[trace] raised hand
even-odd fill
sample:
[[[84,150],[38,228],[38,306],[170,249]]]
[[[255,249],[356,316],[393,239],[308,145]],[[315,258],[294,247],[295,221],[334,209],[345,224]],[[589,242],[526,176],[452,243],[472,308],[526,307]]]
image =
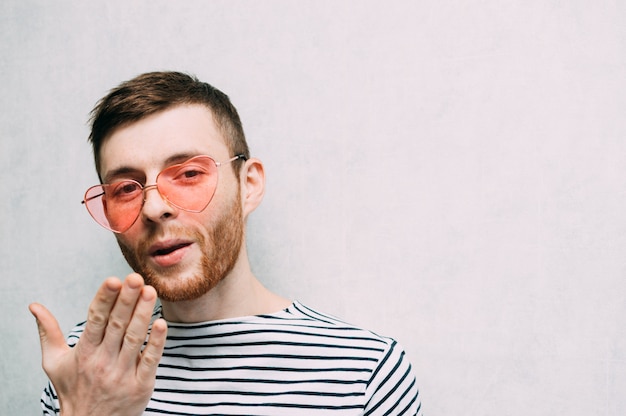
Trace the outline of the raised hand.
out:
[[[128,276],[123,283],[118,278],[109,278],[102,284],[90,305],[85,330],[74,349],[67,346],[64,336],[55,317],[41,304],[32,304],[28,307],[37,320],[41,344],[43,368],[54,386],[59,398],[62,416],[141,415],[150,399],[154,386],[157,368],[163,351],[168,325],[161,319],[154,321],[147,344],[142,351],[157,296],[154,288],[145,285],[140,275],[133,273]]]

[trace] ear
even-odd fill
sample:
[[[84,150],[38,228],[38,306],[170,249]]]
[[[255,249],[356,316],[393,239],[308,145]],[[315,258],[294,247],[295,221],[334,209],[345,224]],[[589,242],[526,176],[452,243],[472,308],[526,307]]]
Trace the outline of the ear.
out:
[[[250,158],[245,163],[240,172],[240,183],[241,195],[244,218],[247,218],[249,214],[257,208],[261,202],[263,198],[265,190],[265,176],[264,167],[261,161],[255,158]]]

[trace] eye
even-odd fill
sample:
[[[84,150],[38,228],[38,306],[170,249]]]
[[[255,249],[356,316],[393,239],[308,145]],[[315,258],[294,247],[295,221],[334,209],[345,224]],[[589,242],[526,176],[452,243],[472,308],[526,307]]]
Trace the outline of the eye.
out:
[[[200,175],[203,173],[197,170],[188,170],[184,172],[183,173],[184,177],[187,178],[192,178],[198,175]]]
[[[175,173],[169,180],[180,185],[193,185],[203,181],[208,173],[206,169],[201,166],[194,164],[190,164],[192,165],[183,166],[178,169]]]
[[[116,183],[110,185],[107,193],[107,197],[122,200],[132,199],[142,192],[142,188],[140,184],[136,182],[132,181],[124,181]]]

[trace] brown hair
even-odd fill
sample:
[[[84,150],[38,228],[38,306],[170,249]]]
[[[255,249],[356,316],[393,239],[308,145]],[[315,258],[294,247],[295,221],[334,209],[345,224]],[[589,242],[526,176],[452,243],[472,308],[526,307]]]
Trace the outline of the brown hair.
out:
[[[145,117],[178,105],[189,104],[201,104],[210,109],[214,120],[232,155],[244,154],[246,160],[250,156],[241,121],[237,111],[226,94],[207,83],[199,81],[195,76],[181,73],[169,72],[152,72],[143,74],[121,84],[112,90],[98,102],[91,112],[91,132],[88,138],[93,148],[96,170],[100,175],[100,149],[105,140],[118,128],[140,120]],[[232,163],[237,172],[241,163]]]

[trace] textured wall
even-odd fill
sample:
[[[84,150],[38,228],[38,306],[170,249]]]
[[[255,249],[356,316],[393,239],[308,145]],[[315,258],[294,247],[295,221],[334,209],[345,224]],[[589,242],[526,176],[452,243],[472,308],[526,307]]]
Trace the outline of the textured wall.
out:
[[[255,272],[275,291],[395,338],[405,345],[417,371],[426,411],[431,415],[626,415],[626,137],[626,3],[615,1],[379,1],[124,1],[64,2],[5,0],[0,5],[0,293],[0,414],[36,414],[43,381],[35,322],[26,310],[29,302],[42,301],[57,315],[65,331],[84,318],[88,302],[104,277],[128,272],[112,236],[93,223],[79,202],[84,190],[96,180],[86,139],[88,112],[99,97],[116,84],[146,70],[173,69],[191,72],[227,92],[239,108],[253,153],[265,161],[269,180],[266,199],[249,223],[249,245]]]

